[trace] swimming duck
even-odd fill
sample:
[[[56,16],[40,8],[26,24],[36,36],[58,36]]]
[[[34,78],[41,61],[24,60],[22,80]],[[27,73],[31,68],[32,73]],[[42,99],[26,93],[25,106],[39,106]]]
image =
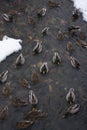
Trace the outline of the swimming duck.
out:
[[[20,99],[16,97],[12,99],[12,104],[17,107],[20,107],[28,105],[28,102],[24,100]]]
[[[77,32],[80,32],[81,30],[79,26],[75,26],[71,25],[73,26],[68,27],[69,34],[72,36],[77,36]]]
[[[9,96],[11,92],[11,88],[10,87],[11,83],[9,82],[8,82],[3,86],[2,90],[2,94],[5,96]]]
[[[41,110],[33,109],[35,110],[30,111],[25,115],[25,119],[29,120],[29,119],[33,121],[36,121],[48,115],[46,114],[48,113],[46,113]]]
[[[70,58],[71,64],[74,68],[80,68],[80,64],[78,60],[74,57],[71,56]]]
[[[8,113],[8,106],[5,106],[0,112],[0,119],[3,120],[7,119]]]
[[[47,62],[45,62],[41,65],[40,69],[40,73],[43,74],[44,74],[48,73],[49,69],[48,68]]]
[[[57,36],[58,41],[59,40],[63,40],[64,39],[64,35],[59,29]]]
[[[8,15],[5,13],[3,14],[2,15],[3,19],[8,22],[12,22],[13,20],[13,16],[12,15]]]
[[[73,47],[72,42],[68,42],[67,45],[67,51],[71,53],[73,51]]]
[[[79,104],[75,104],[73,105],[68,108],[68,112],[71,114],[75,114],[79,111],[80,107],[80,105]]]
[[[29,89],[31,87],[29,83],[26,79],[22,78],[20,78],[19,81],[20,84],[25,88]]]
[[[46,12],[46,8],[42,8],[42,9],[38,11],[37,15],[39,16],[37,17],[41,17],[45,16]]]
[[[7,80],[8,74],[8,70],[5,71],[0,74],[0,82],[3,83]]]
[[[77,9],[73,9],[75,10],[72,12],[72,20],[77,20],[79,16],[79,13]]]
[[[45,27],[41,32],[44,37],[47,33],[49,29],[49,27]]]
[[[75,100],[74,88],[70,88],[68,94],[67,92],[66,99],[67,101],[71,106],[72,102],[73,104]]]
[[[38,104],[38,99],[32,89],[31,91],[30,89],[29,94],[29,101],[32,106],[33,104],[33,106]]]
[[[39,81],[39,77],[37,73],[35,72],[37,71],[33,71],[31,77],[31,81],[34,83],[38,83]]]
[[[56,64],[61,64],[61,58],[58,52],[55,52],[53,58],[53,63]]]
[[[32,125],[34,122],[32,121],[27,120],[23,120],[16,123],[16,128],[19,129],[25,129]]]
[[[37,43],[35,47],[33,49],[33,53],[34,55],[42,52],[42,43],[41,45],[42,42],[37,41]]]
[[[17,57],[16,61],[15,65],[16,63],[16,66],[20,66],[24,64],[25,63],[25,59],[22,53]]]
[[[56,2],[49,0],[48,3],[49,7],[59,7],[61,5],[57,2]]]

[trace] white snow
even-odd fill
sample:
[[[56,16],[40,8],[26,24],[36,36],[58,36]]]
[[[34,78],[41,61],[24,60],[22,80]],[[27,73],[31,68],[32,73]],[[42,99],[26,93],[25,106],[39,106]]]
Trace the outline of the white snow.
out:
[[[82,12],[83,18],[83,20],[87,21],[87,0],[70,0],[74,2],[74,8],[75,6],[78,10],[79,9],[80,12]]]
[[[6,57],[10,55],[15,52],[17,52],[22,49],[22,47],[20,43],[22,43],[22,40],[20,39],[14,39],[9,37],[5,35],[1,41],[0,42],[0,62],[1,62],[6,59]]]

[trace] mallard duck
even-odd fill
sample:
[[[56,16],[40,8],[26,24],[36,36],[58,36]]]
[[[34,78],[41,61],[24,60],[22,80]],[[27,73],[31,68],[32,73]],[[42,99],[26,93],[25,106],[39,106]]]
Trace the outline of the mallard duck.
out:
[[[37,15],[39,16],[37,17],[41,17],[45,16],[46,12],[46,8],[42,8],[42,9],[38,11]]]
[[[34,83],[38,83],[39,81],[39,77],[37,73],[35,72],[37,71],[33,71],[31,77],[31,81]]]
[[[79,40],[78,43],[81,47],[86,48],[87,48],[87,42],[83,41],[84,40]]]
[[[12,22],[13,20],[13,16],[12,15],[8,15],[5,13],[3,14],[2,15],[3,19],[8,22]]]
[[[67,45],[67,51],[71,53],[73,51],[73,47],[72,42],[68,42]]]
[[[79,15],[79,13],[77,9],[74,9],[73,13],[72,11],[72,20],[74,20],[78,19]]]
[[[70,58],[71,64],[74,68],[80,68],[80,64],[78,60],[74,57],[71,56]]]
[[[40,73],[43,74],[44,74],[48,73],[49,69],[48,68],[47,62],[45,62],[41,65],[40,69]]]
[[[0,119],[3,120],[7,119],[8,115],[8,106],[5,106],[0,112]]]
[[[55,52],[53,58],[53,60],[52,60],[54,64],[61,64],[61,58],[58,52]]]
[[[31,88],[30,84],[29,83],[26,79],[22,78],[21,79],[20,77],[19,82],[23,87],[28,89]]]
[[[20,66],[24,64],[25,63],[25,59],[22,53],[17,57],[16,61],[15,65],[16,63],[16,66]]]
[[[33,104],[33,106],[38,104],[38,99],[32,89],[31,91],[30,89],[29,94],[29,101],[32,106]]]
[[[8,70],[5,71],[0,74],[0,82],[3,83],[7,80],[8,74]]]
[[[57,34],[57,39],[59,40],[63,40],[64,38],[64,34],[59,30]]]
[[[57,2],[55,2],[50,0],[51,1],[48,1],[49,8],[50,7],[59,7],[61,5]]]
[[[49,29],[49,27],[45,27],[41,32],[43,35],[44,37],[46,35]]]
[[[16,123],[16,128],[19,129],[25,129],[32,125],[34,122],[32,121],[27,120],[23,120]]]
[[[33,121],[36,121],[48,115],[46,114],[48,113],[46,113],[41,110],[33,109],[35,110],[30,111],[25,115],[25,119],[29,120],[29,119]]]
[[[28,105],[28,102],[24,100],[20,99],[16,97],[12,99],[12,104],[17,107],[20,107]]]
[[[41,45],[42,42],[37,41],[37,43],[35,47],[33,49],[33,53],[34,55],[42,52],[42,43]]]
[[[79,111],[80,107],[80,105],[79,104],[75,104],[73,105],[68,108],[68,112],[71,114],[75,114]]]
[[[81,30],[79,26],[71,26],[69,27],[68,28],[69,34],[72,36],[77,36],[77,32],[80,32]]]
[[[11,83],[9,82],[8,82],[3,86],[2,90],[2,94],[5,96],[9,96],[11,92],[11,88],[10,87]]]
[[[68,103],[69,101],[69,105],[70,104],[74,103],[75,99],[74,88],[70,88],[68,94],[67,92],[66,99]]]

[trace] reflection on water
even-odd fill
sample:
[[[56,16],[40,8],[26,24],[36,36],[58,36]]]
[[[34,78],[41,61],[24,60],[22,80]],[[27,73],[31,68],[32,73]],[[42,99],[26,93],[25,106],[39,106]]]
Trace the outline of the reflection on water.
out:
[[[7,82],[10,82],[10,93],[7,97],[2,94],[2,88],[6,86],[4,84],[0,84],[0,111],[6,104],[8,107],[9,115],[6,121],[0,120],[0,129],[3,130],[15,130],[17,121],[23,120],[25,113],[31,110],[31,105],[29,104],[23,107],[17,107],[13,106],[12,101],[13,97],[15,97],[28,101],[29,90],[25,88],[20,84],[19,79],[26,79],[31,87],[30,89],[34,91],[38,98],[39,102],[36,107],[49,114],[44,118],[36,122],[34,125],[30,126],[30,130],[36,130],[36,128],[39,130],[65,130],[63,129],[72,130],[86,130],[87,126],[87,103],[86,105],[87,99],[87,90],[86,86],[87,82],[86,78],[87,76],[84,72],[87,72],[87,50],[76,44],[76,37],[71,37],[67,35],[68,30],[67,28],[72,25],[79,25],[84,33],[87,33],[86,29],[87,27],[87,23],[83,22],[81,15],[74,23],[72,20],[72,13],[73,7],[70,1],[59,0],[61,6],[54,8],[48,6],[48,0],[35,0],[29,1],[31,0],[27,0],[22,2],[19,6],[14,7],[11,2],[9,5],[5,0],[0,3],[0,14],[5,13],[12,13],[17,12],[14,16],[13,23],[8,23],[4,21],[0,15],[0,39],[6,34],[11,37],[24,39],[22,44],[23,48],[21,52],[22,52],[26,60],[24,65],[18,68],[15,68],[15,61],[20,52],[10,56],[4,61],[0,65],[0,72],[8,70],[8,77]],[[62,119],[63,112],[70,106],[67,103],[65,98],[69,88],[74,88],[76,96],[76,103],[80,103],[81,108],[77,115],[70,116],[66,119]],[[75,56],[79,61],[81,65],[81,70],[77,70],[72,67],[70,62],[69,55],[66,48],[67,44],[70,41],[73,45],[73,51],[71,55]],[[33,48],[35,44],[34,40],[38,39],[42,41],[43,50],[40,54],[34,55],[32,53]],[[62,59],[61,63],[60,65],[56,65],[52,63],[52,58],[55,51],[58,51]],[[41,75],[39,71],[40,66],[44,62],[48,62],[49,72],[45,75]],[[44,7],[48,8],[45,16],[40,18],[37,17],[37,13],[39,9]],[[33,83],[31,79],[32,74],[35,70],[39,78],[39,82]],[[57,34],[60,29],[64,34],[64,40],[57,40]],[[45,26],[50,27],[46,36],[42,36],[41,31]],[[35,26],[32,26],[32,22],[28,22],[29,17],[32,17],[35,23]],[[87,41],[87,39],[84,40]]]

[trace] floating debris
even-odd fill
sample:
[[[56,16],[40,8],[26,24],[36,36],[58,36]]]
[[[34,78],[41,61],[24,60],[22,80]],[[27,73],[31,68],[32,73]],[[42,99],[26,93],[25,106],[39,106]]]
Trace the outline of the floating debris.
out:
[[[29,94],[29,101],[32,106],[34,106],[38,104],[38,99],[32,89],[31,91],[30,89]]]
[[[56,2],[49,0],[48,2],[48,6],[51,7],[60,7],[60,4],[57,2]]]
[[[67,45],[67,50],[70,54],[73,50],[73,46],[72,42],[68,42]]]
[[[20,66],[24,64],[25,63],[25,59],[22,53],[17,57],[16,61],[15,65],[16,63],[16,66]]]
[[[41,110],[33,109],[35,110],[30,111],[25,115],[25,119],[29,119],[33,121],[36,121],[42,118],[47,116],[47,113],[46,113]]]
[[[75,104],[73,105],[68,108],[68,112],[71,114],[75,114],[78,113],[79,109],[80,109],[80,105],[79,104]]]
[[[16,97],[12,99],[12,104],[17,107],[20,107],[28,105],[28,102],[24,100],[20,99]]]
[[[78,19],[79,17],[79,11],[77,9],[74,9],[73,13],[72,11],[72,20],[74,21]]]
[[[8,106],[5,106],[0,112],[0,119],[3,120],[7,119],[8,115]]]
[[[37,15],[39,16],[37,17],[41,17],[45,16],[46,12],[46,8],[42,8],[42,9],[38,11]]]
[[[12,22],[13,20],[13,16],[12,15],[8,15],[5,13],[3,14],[2,15],[3,19],[7,22]]]
[[[68,94],[67,92],[66,99],[67,101],[70,105],[74,103],[75,99],[74,88],[70,88]]]
[[[39,78],[38,74],[34,71],[33,70],[31,77],[31,81],[34,83],[38,83],[39,82]]]
[[[3,86],[2,90],[2,94],[5,96],[9,96],[11,92],[11,88],[10,87],[11,83],[9,82],[8,82]]]
[[[23,87],[28,89],[31,88],[29,83],[26,79],[22,78],[21,79],[20,77],[19,82]]]
[[[33,121],[25,120],[23,120],[16,123],[16,128],[19,129],[23,129],[27,128],[33,124]]]
[[[42,43],[41,45],[42,41],[38,41],[37,39],[37,44],[36,45],[33,49],[33,53],[34,55],[42,52]]]
[[[64,39],[64,35],[60,30],[57,34],[57,39],[59,40],[63,40]]]
[[[41,65],[40,69],[40,73],[43,74],[44,74],[48,73],[49,69],[48,68],[47,62],[45,62]]]
[[[47,35],[49,28],[50,27],[45,27],[41,32],[43,36]]]
[[[8,75],[8,70],[5,71],[0,74],[0,82],[2,83],[6,82]]]
[[[80,68],[80,64],[78,60],[74,57],[71,56],[70,58],[71,64],[74,68]]]
[[[61,64],[61,58],[58,52],[55,52],[53,58],[53,60],[52,60],[54,64]]]

